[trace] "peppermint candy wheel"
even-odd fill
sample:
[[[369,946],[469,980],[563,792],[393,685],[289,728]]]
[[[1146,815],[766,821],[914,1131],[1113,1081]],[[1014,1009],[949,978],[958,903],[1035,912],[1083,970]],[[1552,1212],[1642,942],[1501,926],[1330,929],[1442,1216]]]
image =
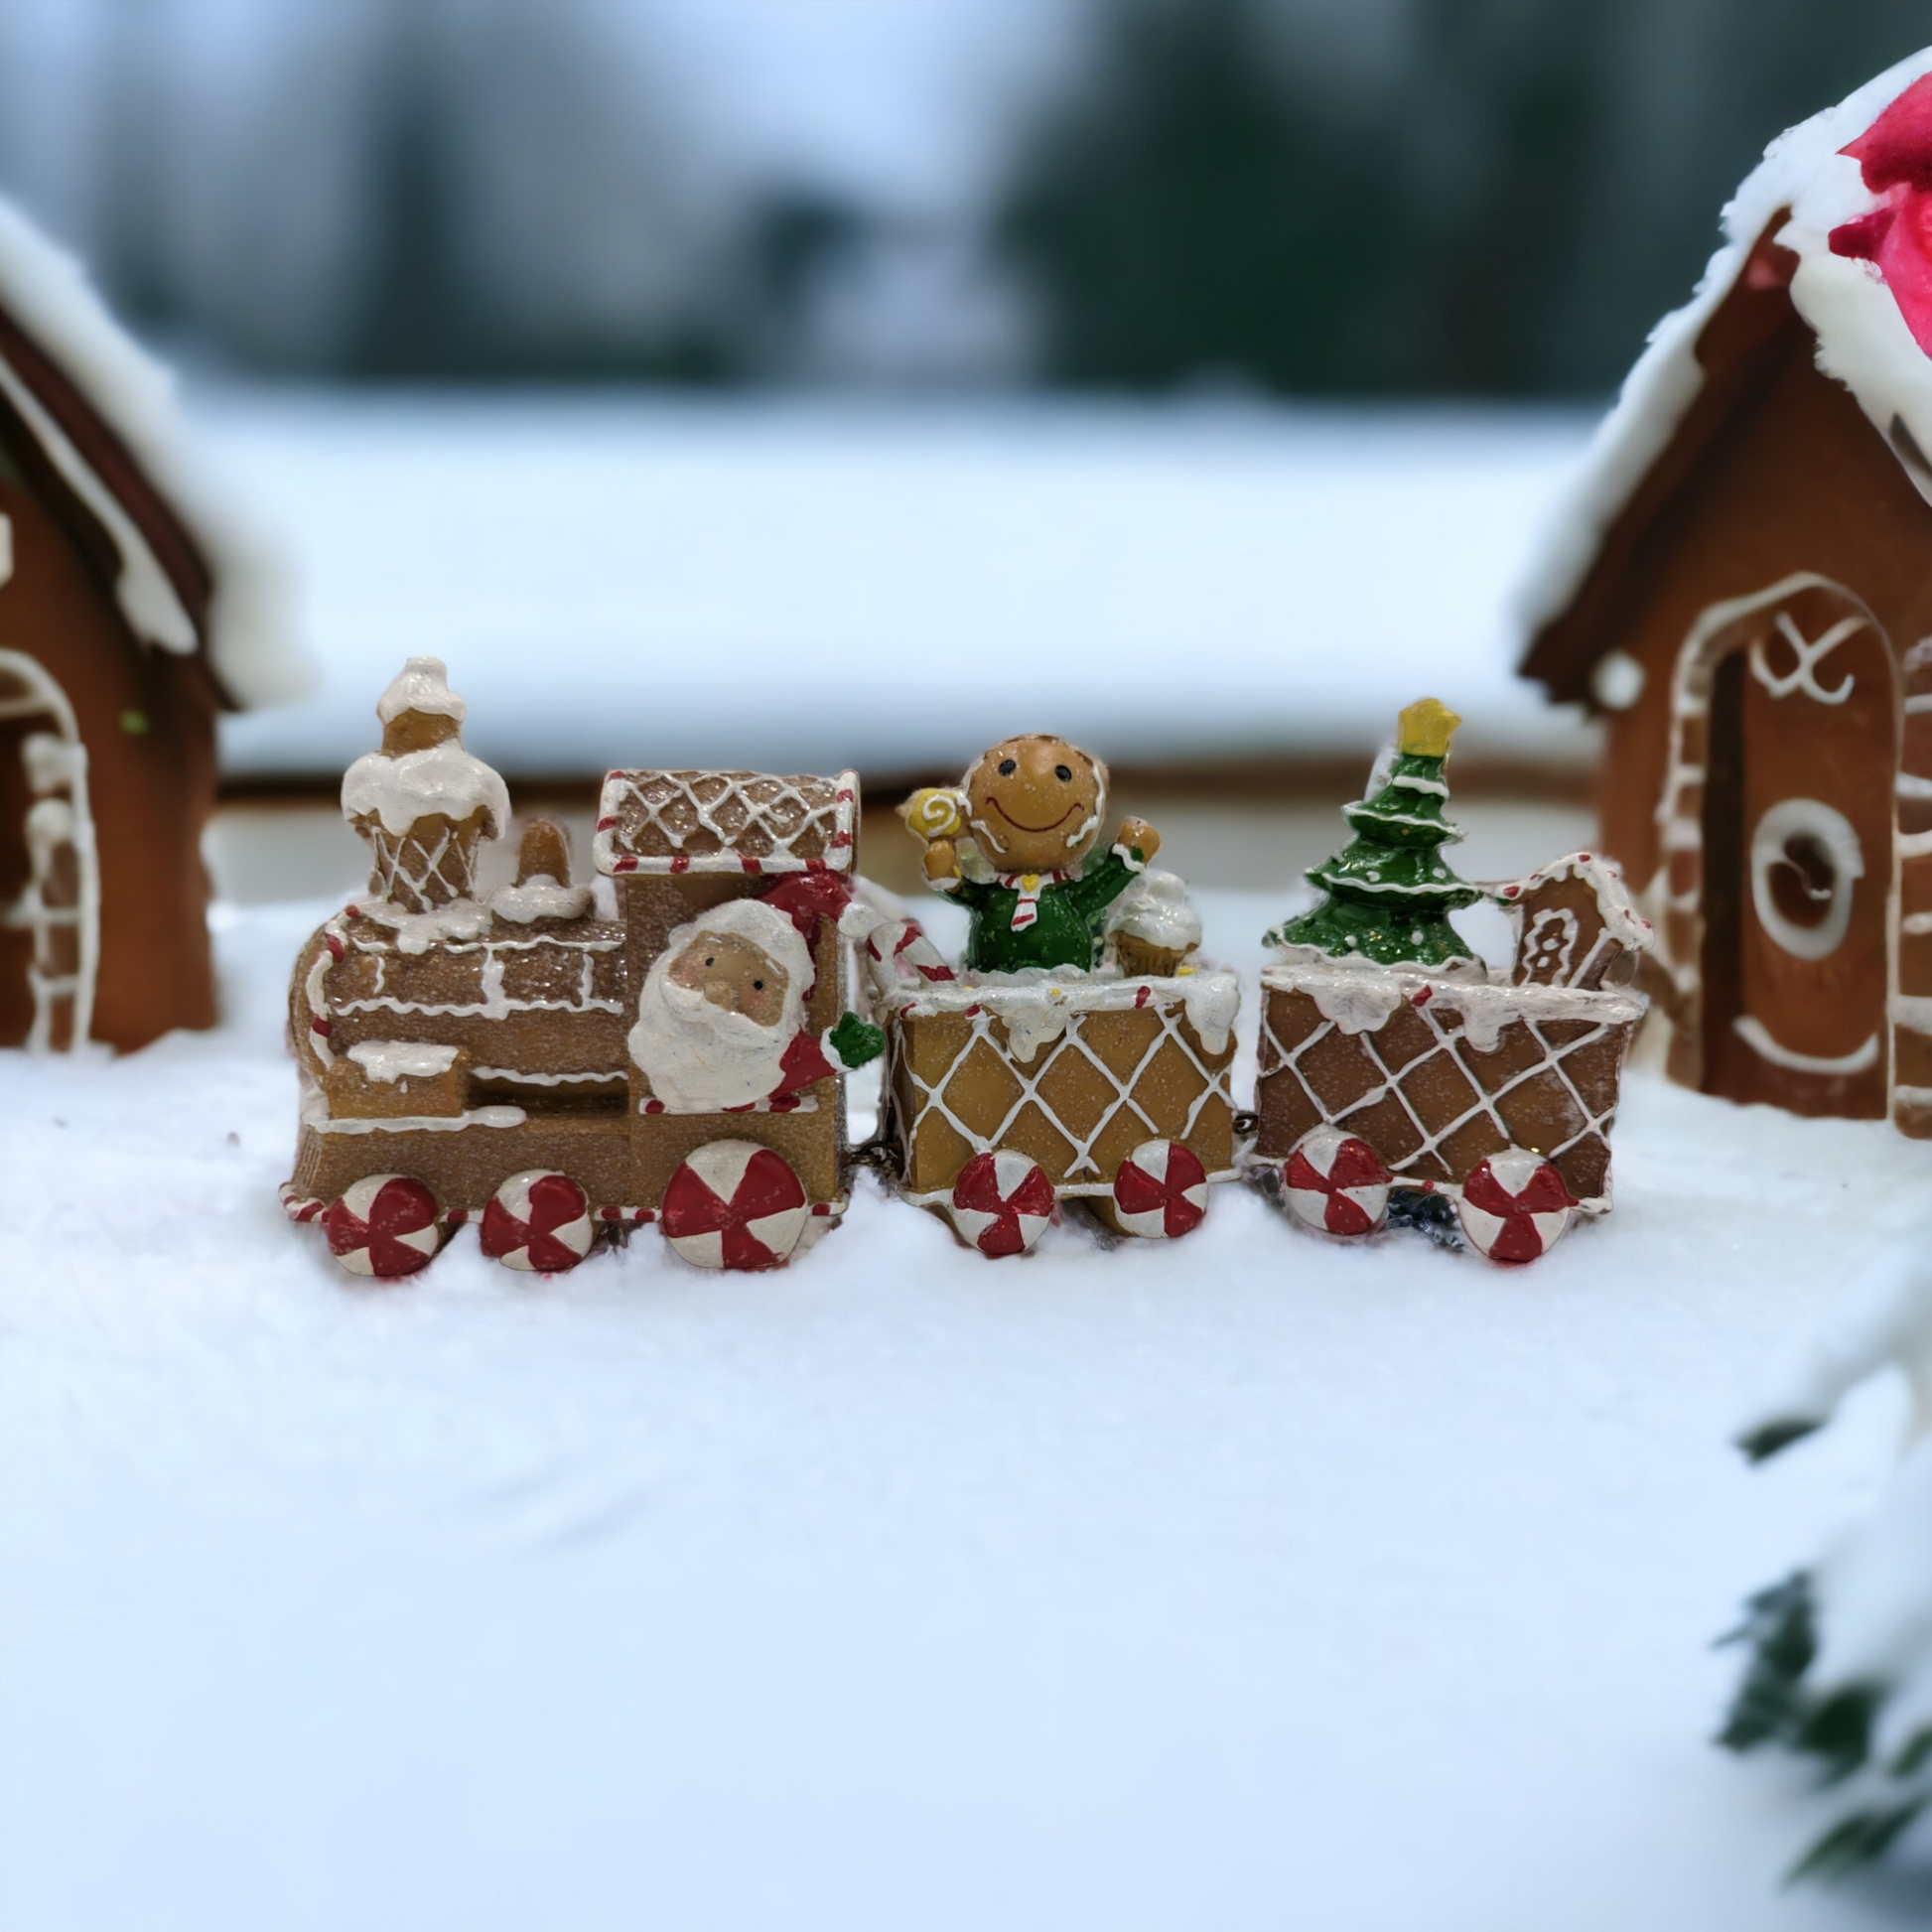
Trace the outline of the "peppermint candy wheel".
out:
[[[350,1273],[385,1279],[404,1277],[423,1269],[438,1251],[444,1238],[435,1197],[427,1185],[414,1177],[383,1173],[360,1178],[325,1209],[321,1217],[332,1253]]]
[[[499,1185],[483,1213],[479,1240],[484,1254],[514,1269],[549,1274],[565,1272],[583,1260],[591,1248],[595,1231],[585,1190],[567,1175],[557,1172],[531,1170],[512,1174]]]
[[[1555,1166],[1538,1153],[1513,1146],[1481,1161],[1463,1184],[1457,1215],[1470,1244],[1493,1261],[1519,1264],[1533,1261],[1549,1251],[1567,1230],[1576,1201]]]
[[[1379,1228],[1386,1214],[1392,1175],[1368,1143],[1338,1127],[1326,1126],[1311,1130],[1298,1145],[1283,1168],[1284,1200],[1296,1217],[1311,1228],[1336,1237],[1358,1237]]]
[[[695,1151],[674,1173],[664,1194],[658,1225],[676,1253],[696,1266],[734,1270],[759,1270],[781,1266],[797,1246],[811,1213],[803,1184],[789,1164],[774,1151],[744,1140],[712,1142]]]
[[[975,1156],[962,1170],[953,1186],[947,1211],[961,1238],[987,1256],[996,1258],[1025,1252],[1035,1245],[1052,1217],[1056,1198],[1053,1186],[1040,1167],[1029,1157],[1006,1149]]]
[[[1186,1146],[1160,1138],[1140,1144],[1125,1160],[1116,1173],[1113,1189],[1115,1219],[1122,1233],[1154,1238],[1177,1238],[1197,1228],[1206,1213],[1208,1186],[1206,1172],[1198,1157]]]

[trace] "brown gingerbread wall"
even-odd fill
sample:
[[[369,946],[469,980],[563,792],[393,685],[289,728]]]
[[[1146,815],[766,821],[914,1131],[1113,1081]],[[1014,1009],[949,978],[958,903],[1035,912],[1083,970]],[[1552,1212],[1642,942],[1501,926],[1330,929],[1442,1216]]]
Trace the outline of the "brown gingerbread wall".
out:
[[[214,1007],[206,915],[207,889],[199,842],[215,793],[214,693],[201,663],[138,644],[125,626],[108,586],[66,526],[24,481],[0,477],[0,509],[12,522],[14,574],[0,589],[0,645],[40,660],[71,702],[86,753],[101,882],[100,950],[92,1036],[126,1050],[146,1043],[171,1028],[210,1026]],[[24,878],[25,786],[14,742],[0,760],[0,893],[10,898]],[[0,934],[0,1045],[20,1042],[31,1019],[23,934]]]
[[[1698,346],[1708,380],[1677,436],[1618,517],[1578,600],[1539,636],[1527,668],[1561,696],[1584,696],[1593,668],[1610,650],[1624,651],[1643,667],[1642,693],[1629,709],[1608,712],[1599,793],[1603,845],[1641,889],[1669,855],[1675,894],[1703,891],[1703,855],[1665,851],[1658,818],[1671,745],[1673,674],[1691,628],[1712,605],[1761,592],[1798,572],[1816,573],[1870,612],[1896,664],[1903,709],[1871,722],[1869,759],[1895,770],[1899,906],[1888,1075],[1892,1116],[1905,1132],[1932,1136],[1932,655],[1914,649],[1932,630],[1932,514],[1907,471],[1924,460],[1903,437],[1891,448],[1843,385],[1815,369],[1815,342],[1785,294],[1783,252],[1762,243],[1745,275],[1714,317]],[[1693,988],[1673,1044],[1677,1077],[1726,1091],[1724,1069],[1707,1063],[1699,1034],[1703,988]],[[1708,719],[1689,720],[1681,753],[1686,766],[1699,773],[1715,751]],[[1861,1086],[1817,1110],[1874,1112],[1885,1106],[1884,1082],[1873,1092]],[[1890,888],[1881,857],[1859,891],[1883,896]],[[1666,922],[1674,954],[1682,960],[1687,927],[1683,916]],[[1681,815],[1698,813],[1706,802],[1694,787],[1675,799]],[[1720,903],[1709,908],[1719,922],[1732,913]]]

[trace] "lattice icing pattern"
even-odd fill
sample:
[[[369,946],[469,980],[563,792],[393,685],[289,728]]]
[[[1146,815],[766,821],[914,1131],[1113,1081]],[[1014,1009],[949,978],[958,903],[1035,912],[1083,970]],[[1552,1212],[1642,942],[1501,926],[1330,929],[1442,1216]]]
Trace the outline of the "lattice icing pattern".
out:
[[[1366,1141],[1390,1168],[1400,1185],[1456,1189],[1482,1159],[1516,1145],[1550,1158],[1590,1212],[1608,1207],[1608,1144],[1623,1060],[1645,1003],[1634,995],[1573,988],[1484,984],[1414,972],[1297,964],[1264,969],[1259,1073],[1260,1128],[1253,1158],[1269,1161],[1287,1158],[1303,1135],[1319,1125],[1343,1126]]]
[[[1211,1178],[1227,1178],[1233,1106],[1229,1072],[1240,982],[1232,972],[1214,970],[1166,980],[1035,975],[992,981],[971,979],[885,994],[880,1002],[889,1036],[887,1079],[897,1134],[906,1155],[907,1190],[915,1200],[943,1191],[969,1158],[1003,1149],[1023,1152],[1039,1162],[1061,1194],[1104,1194],[1132,1149],[1151,1139],[1187,1143],[1198,1135],[1211,1154]]]
[[[703,873],[788,874],[810,870],[850,871],[856,848],[858,789],[856,774],[849,769],[835,777],[709,770],[617,770],[606,777],[593,847],[596,867],[606,875]]]

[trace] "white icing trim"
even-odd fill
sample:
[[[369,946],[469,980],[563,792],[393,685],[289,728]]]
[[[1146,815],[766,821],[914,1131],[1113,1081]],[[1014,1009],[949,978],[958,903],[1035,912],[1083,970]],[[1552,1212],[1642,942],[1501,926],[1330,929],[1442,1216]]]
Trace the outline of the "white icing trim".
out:
[[[1771,672],[1764,654],[1762,638],[1752,639],[1748,661],[1754,679],[1777,701],[1798,692],[1826,706],[1835,707],[1844,704],[1855,689],[1856,677],[1848,672],[1842,683],[1828,691],[1817,682],[1816,667],[1838,644],[1864,627],[1867,620],[1858,614],[1841,620],[1815,641],[1806,640],[1788,612],[1780,612],[1774,625],[1792,647],[1797,659],[1796,669],[1782,676]]]
[[[1446,836],[1438,842],[1442,845],[1461,843],[1464,836],[1459,827],[1440,818],[1372,808],[1367,800],[1358,800],[1342,807],[1342,814],[1353,830],[1360,832],[1363,828],[1355,824],[1356,814],[1365,819],[1370,827],[1393,824],[1444,832]]]
[[[1893,1025],[1906,1031],[1932,1035],[1932,997],[1908,995],[1894,991],[1888,1002],[1888,1016]]]
[[[897,1018],[981,1011],[1004,1022],[1018,1057],[1030,1063],[1034,1051],[1021,1051],[1022,1039],[1037,1044],[1061,1035],[1072,1016],[1178,1004],[1209,1054],[1224,1050],[1239,1006],[1240,978],[1228,968],[1205,968],[1169,977],[1124,977],[1104,969],[1089,975],[1074,969],[1029,968],[1006,975],[965,974],[953,981],[880,991],[876,999],[880,1012]]]
[[[372,897],[356,901],[353,909],[360,918],[394,931],[396,948],[405,954],[422,955],[432,944],[443,945],[451,941],[476,941],[488,930],[488,910],[467,897],[458,897],[424,912],[408,912],[386,899]]]
[[[392,1085],[404,1078],[432,1078],[447,1075],[457,1060],[459,1048],[454,1044],[385,1040],[364,1040],[347,1047],[347,1057],[361,1068],[371,1082]]]
[[[1917,801],[1932,799],[1932,778],[1906,772],[1901,770],[1895,779],[1895,795],[1902,800]]]
[[[544,1086],[577,1083],[599,1083],[625,1084],[628,1079],[627,1070],[622,1068],[606,1071],[539,1072],[492,1066],[472,1065],[472,1079],[483,1082],[495,1081]]]
[[[1763,1059],[1785,1069],[1824,1076],[1846,1075],[1864,1071],[1876,1063],[1880,1048],[1879,1036],[1874,1032],[1861,1046],[1846,1054],[1835,1056],[1808,1055],[1781,1045],[1753,1015],[1744,1015],[1733,1019],[1733,1032]]]
[[[1900,834],[1895,837],[1894,844],[1897,855],[1902,861],[1932,856],[1932,831],[1909,834]]]
[[[1282,962],[1263,967],[1260,978],[1263,989],[1310,993],[1319,1008],[1322,998],[1349,1000],[1357,996],[1336,991],[1335,981],[1385,975],[1394,993],[1384,1017],[1402,1003],[1417,1004],[1416,995],[1427,990],[1422,1005],[1457,1012],[1467,1025],[1489,1026],[1492,1015],[1505,1008],[1514,1010],[1514,1017],[1538,1020],[1588,1020],[1610,1025],[1636,1022],[1647,1008],[1642,996],[1619,990],[1505,983],[1444,976],[1438,972],[1398,966],[1354,967],[1330,960],[1322,963]]]
[[[0,355],[0,388],[69,486],[107,532],[122,562],[115,581],[116,602],[135,634],[176,654],[192,654],[202,640],[168,576],[135,523],[4,355]]]
[[[331,1117],[321,1092],[313,1090],[302,1099],[301,1118],[304,1125],[318,1132],[348,1135],[420,1132],[456,1132],[470,1127],[508,1128],[526,1124],[527,1111],[517,1106],[497,1105],[471,1109],[454,1116]]]
[[[89,1040],[98,970],[101,894],[96,833],[89,800],[87,750],[80,740],[72,706],[60,684],[40,661],[22,652],[0,648],[0,679],[10,675],[26,686],[27,699],[7,704],[3,716],[29,718],[46,715],[56,728],[52,734],[30,733],[20,746],[30,792],[46,795],[66,786],[79,897],[75,918],[50,919],[33,879],[15,909],[23,923],[71,924],[78,927],[76,973],[56,980],[35,969],[29,974],[35,1009],[26,1042],[29,1051],[47,1051],[51,1048],[55,999],[70,998],[69,1051]]]

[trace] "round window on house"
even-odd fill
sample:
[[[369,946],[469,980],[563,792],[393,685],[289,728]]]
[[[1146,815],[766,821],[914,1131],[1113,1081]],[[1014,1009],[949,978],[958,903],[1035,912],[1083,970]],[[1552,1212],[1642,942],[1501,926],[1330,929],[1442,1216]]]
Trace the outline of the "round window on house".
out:
[[[1750,858],[1753,908],[1761,927],[1782,950],[1801,960],[1821,960],[1834,952],[1846,937],[1857,885],[1865,871],[1857,831],[1841,812],[1817,799],[1793,798],[1772,805],[1759,820],[1751,839]]]

